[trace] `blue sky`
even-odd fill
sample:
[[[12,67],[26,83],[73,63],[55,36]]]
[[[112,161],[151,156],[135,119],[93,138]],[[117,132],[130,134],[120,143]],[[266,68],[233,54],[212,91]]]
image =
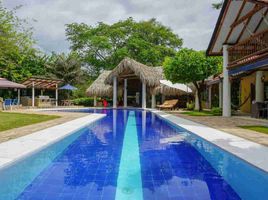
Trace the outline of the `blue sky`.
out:
[[[10,9],[22,4],[22,8],[17,11],[17,15],[22,18],[27,19],[32,27],[34,27],[34,37],[37,41],[37,45],[45,52],[68,52],[69,46],[65,36],[65,24],[76,22],[80,23],[82,22],[90,25],[94,25],[98,22],[102,21],[110,24],[127,18],[132,17],[136,20],[146,20],[151,18],[155,18],[165,25],[170,27],[174,32],[184,39],[184,46],[198,50],[206,49],[214,28],[219,12],[212,9],[211,4],[218,1],[216,0],[130,0],[3,0],[4,5]]]

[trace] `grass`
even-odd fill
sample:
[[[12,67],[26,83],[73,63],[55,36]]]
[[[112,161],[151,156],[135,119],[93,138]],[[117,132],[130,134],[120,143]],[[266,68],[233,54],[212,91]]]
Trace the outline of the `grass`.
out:
[[[0,131],[4,131],[7,130],[24,126],[38,123],[48,121],[54,119],[59,118],[59,116],[47,115],[29,114],[18,113],[14,113],[0,112]]]
[[[199,111],[201,112],[197,111],[185,111],[187,112],[183,112],[181,113],[187,115],[192,116],[216,116],[210,111]]]
[[[240,126],[238,127],[242,128],[255,131],[258,132],[268,134],[268,127],[264,126]]]

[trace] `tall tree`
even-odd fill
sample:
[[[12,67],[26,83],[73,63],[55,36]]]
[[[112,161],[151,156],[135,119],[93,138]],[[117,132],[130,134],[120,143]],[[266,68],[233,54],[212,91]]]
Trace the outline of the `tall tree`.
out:
[[[221,71],[222,59],[218,57],[206,57],[204,51],[195,51],[191,49],[182,49],[172,58],[166,58],[164,64],[164,71],[166,78],[176,83],[193,83],[196,89],[198,98],[199,110],[202,110],[201,97],[201,90],[204,85],[204,80],[208,77]]]
[[[71,44],[71,49],[77,52],[93,75],[97,75],[103,69],[110,69],[114,67],[125,57],[129,57],[145,64],[154,66],[161,65],[166,56],[174,56],[177,51],[181,48],[182,40],[179,36],[173,33],[170,28],[164,26],[154,19],[147,21],[136,22],[131,18],[124,21],[120,21],[114,24],[110,25],[103,23],[98,23],[95,27],[84,24],[79,24],[75,23],[67,25],[66,32],[67,37]]]
[[[47,57],[32,47],[35,42],[32,38],[32,28],[27,28],[26,21],[16,17],[16,10],[20,8],[16,8],[13,10],[9,10],[2,6],[1,0],[0,1],[0,77],[5,77],[14,81],[20,81],[32,75],[40,75],[45,73],[45,65]]]
[[[50,75],[63,80],[65,84],[76,84],[81,82],[80,78],[81,78],[83,74],[82,71],[81,67],[81,63],[78,58],[78,57],[75,53],[71,53],[68,55],[62,54],[58,55],[54,54],[53,57],[54,57],[52,62],[51,63],[47,65],[48,70],[50,73]]]

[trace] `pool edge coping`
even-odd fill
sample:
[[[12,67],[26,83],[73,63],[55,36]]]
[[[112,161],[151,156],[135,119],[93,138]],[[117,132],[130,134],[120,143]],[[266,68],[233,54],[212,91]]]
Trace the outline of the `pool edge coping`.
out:
[[[107,114],[102,114],[90,113],[90,114],[70,121],[47,128],[37,131],[33,133],[4,142],[0,144],[0,169],[3,169],[21,160],[34,154],[59,141],[81,129],[105,117]]]
[[[205,125],[180,117],[159,110],[153,109],[145,109],[155,114],[161,118],[166,120],[170,122],[176,126],[179,126],[202,138],[225,151],[226,151],[256,167],[262,170],[267,173],[268,171],[268,147],[240,137]]]

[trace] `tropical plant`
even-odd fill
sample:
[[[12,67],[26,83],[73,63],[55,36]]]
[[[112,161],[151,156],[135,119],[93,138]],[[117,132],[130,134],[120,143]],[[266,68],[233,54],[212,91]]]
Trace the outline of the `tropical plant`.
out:
[[[76,84],[81,82],[81,78],[83,74],[81,67],[81,63],[78,58],[78,57],[75,53],[71,53],[68,55],[62,54],[58,55],[54,54],[52,60],[48,65],[47,63],[47,68],[49,72],[52,77],[54,76],[59,79],[62,79],[65,84]]]
[[[33,41],[31,39],[31,34],[29,30],[25,30],[23,26],[22,21],[15,16],[15,10],[11,11],[10,11],[3,7],[2,3],[0,1],[0,69],[1,69],[0,73],[3,74],[5,70],[6,71],[12,70],[12,69],[16,68],[19,63],[22,59],[22,52],[24,51],[28,52],[31,46]]]
[[[16,12],[19,7],[18,7],[11,11],[5,8],[0,1],[0,77],[4,77],[14,81],[20,81],[32,75],[37,75],[46,74],[45,68],[45,64],[48,58],[48,57],[42,54],[32,46],[35,42],[32,38],[32,29],[28,27],[27,21],[20,19],[16,16]]]
[[[201,92],[204,85],[204,80],[208,77],[221,71],[222,61],[221,57],[206,57],[204,51],[195,51],[191,49],[186,49],[186,48],[179,51],[173,58],[169,57],[165,59],[164,66],[164,71],[166,78],[176,83],[193,83],[197,91],[199,110],[200,111],[202,110],[201,97]]]
[[[165,26],[153,19],[146,21],[136,22],[131,18],[124,21],[120,21],[111,25],[100,22],[95,27],[87,25],[83,23],[81,24],[75,23],[67,25],[66,32],[67,37],[71,44],[71,49],[77,52],[83,62],[87,67],[90,73],[94,76],[98,75],[101,70],[106,69],[111,69],[118,65],[118,64],[123,58],[128,57],[132,58],[140,62],[148,65],[157,66],[161,65],[166,56],[174,56],[175,54],[180,48],[182,44],[182,39],[177,35],[173,33],[171,29]]]

